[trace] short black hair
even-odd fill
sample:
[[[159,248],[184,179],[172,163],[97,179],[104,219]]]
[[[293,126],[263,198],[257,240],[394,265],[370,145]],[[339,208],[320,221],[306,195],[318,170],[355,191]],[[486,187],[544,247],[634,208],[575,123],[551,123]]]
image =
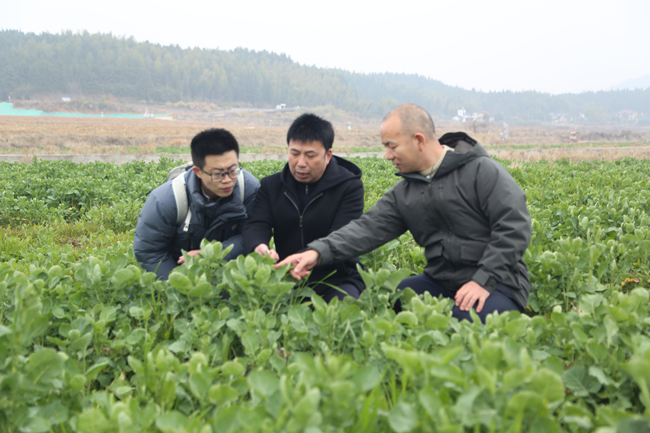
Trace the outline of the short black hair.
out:
[[[334,130],[332,124],[328,121],[312,113],[304,113],[294,120],[287,133],[287,145],[292,140],[305,143],[313,141],[318,141],[322,143],[326,152],[333,147],[334,135]]]
[[[199,133],[191,140],[191,152],[193,164],[201,168],[205,167],[205,158],[209,155],[221,155],[232,150],[236,151],[239,158],[239,145],[233,134],[226,130],[221,128],[212,128]]]

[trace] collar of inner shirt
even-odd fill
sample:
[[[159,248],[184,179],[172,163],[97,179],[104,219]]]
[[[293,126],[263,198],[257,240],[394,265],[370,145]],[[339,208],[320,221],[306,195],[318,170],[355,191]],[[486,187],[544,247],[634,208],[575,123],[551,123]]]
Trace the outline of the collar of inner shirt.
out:
[[[201,187],[201,191],[203,195],[206,200],[206,204],[217,203],[222,197],[217,196],[214,198],[212,198],[206,194],[205,190],[202,185]]]

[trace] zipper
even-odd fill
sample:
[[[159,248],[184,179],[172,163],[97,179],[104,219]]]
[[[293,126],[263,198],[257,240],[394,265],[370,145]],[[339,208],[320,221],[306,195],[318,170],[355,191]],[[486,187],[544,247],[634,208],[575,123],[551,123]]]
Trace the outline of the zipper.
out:
[[[445,204],[442,185],[438,186],[440,196],[440,200],[442,207],[443,218],[449,229],[447,240],[447,248],[450,254],[450,257],[453,261],[452,252],[452,247],[451,243],[452,237],[452,233],[454,230],[454,225],[448,213],[446,204]],[[454,271],[455,276],[456,271]]]
[[[304,249],[305,247],[304,236],[303,223],[303,219],[304,213],[311,204],[317,199],[324,195],[321,193],[308,202],[304,209],[302,213],[300,212],[299,208],[296,204],[287,193],[285,190],[284,194],[290,201],[296,209],[299,215],[299,224],[301,236],[301,244]],[[305,187],[308,188],[308,186]]]

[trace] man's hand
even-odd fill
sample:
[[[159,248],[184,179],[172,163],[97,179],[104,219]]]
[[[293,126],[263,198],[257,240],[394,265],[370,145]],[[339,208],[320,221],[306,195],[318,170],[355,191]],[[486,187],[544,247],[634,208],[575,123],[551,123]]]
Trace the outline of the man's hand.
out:
[[[478,301],[478,305],[476,309],[477,314],[481,312],[485,303],[486,299],[490,296],[489,292],[474,281],[470,281],[463,285],[457,292],[455,296],[455,306],[459,307],[461,311],[469,311],[472,306]]]
[[[289,256],[279,263],[274,266],[277,269],[282,266],[288,264],[292,265],[295,267],[289,271],[293,277],[298,280],[308,275],[311,269],[317,265],[320,257],[319,253],[314,250],[307,250],[305,252]]]
[[[195,250],[192,250],[187,252],[187,255],[194,257],[201,253],[201,250],[199,249]],[[177,263],[180,265],[184,265],[185,263],[185,259],[183,255],[181,255]]]
[[[265,244],[260,244],[253,250],[263,256],[267,256],[271,258],[276,262],[279,260],[279,256],[277,252],[275,250],[269,249],[269,247]]]

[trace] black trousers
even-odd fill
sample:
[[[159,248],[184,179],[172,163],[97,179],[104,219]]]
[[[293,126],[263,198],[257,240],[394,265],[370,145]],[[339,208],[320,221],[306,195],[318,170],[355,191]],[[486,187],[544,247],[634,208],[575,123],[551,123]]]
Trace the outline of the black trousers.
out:
[[[486,300],[482,310],[478,315],[484,324],[488,314],[495,312],[501,313],[514,310],[522,312],[524,308],[519,305],[511,291],[505,286],[498,284],[495,289]],[[428,292],[435,297],[442,296],[446,298],[454,299],[456,292],[448,289],[439,282],[430,277],[428,274],[423,273],[419,275],[404,279],[398,286],[397,290],[402,290],[409,287],[419,295]],[[459,307],[455,306],[452,309],[452,316],[460,320],[472,320],[469,311],[461,311]],[[401,304],[396,305],[396,311],[401,311]],[[472,307],[476,308],[478,302]]]

